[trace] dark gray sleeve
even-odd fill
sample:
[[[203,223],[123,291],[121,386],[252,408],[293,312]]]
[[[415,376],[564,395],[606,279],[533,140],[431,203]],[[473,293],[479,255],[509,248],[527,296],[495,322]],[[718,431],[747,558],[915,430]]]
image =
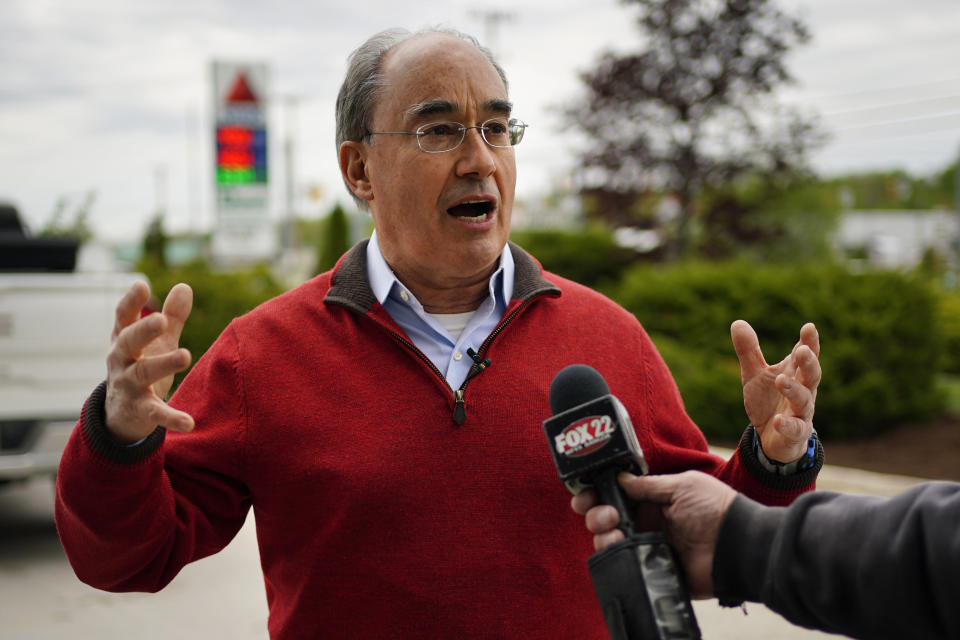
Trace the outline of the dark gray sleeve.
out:
[[[723,522],[717,544],[713,569],[714,590],[722,604],[746,600],[761,602],[797,625],[866,639],[901,638],[960,638],[960,483],[935,482],[922,485],[890,499],[815,491],[799,498],[789,507],[766,508],[740,495],[736,498]]]

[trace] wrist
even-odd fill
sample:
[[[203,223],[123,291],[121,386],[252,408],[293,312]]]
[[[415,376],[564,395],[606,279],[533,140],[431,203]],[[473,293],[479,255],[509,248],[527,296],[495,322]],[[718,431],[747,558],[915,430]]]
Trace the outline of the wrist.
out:
[[[816,463],[817,446],[818,438],[815,428],[805,443],[805,448],[799,457],[786,463],[769,457],[763,449],[759,435],[754,430],[754,452],[758,461],[763,468],[772,473],[779,475],[791,475],[805,471],[814,467]]]
[[[130,444],[122,444],[106,425],[106,382],[102,382],[94,391],[85,403],[82,413],[83,430],[90,447],[106,459],[119,464],[136,464],[152,456],[161,446],[165,438],[166,429],[157,426],[148,436]]]

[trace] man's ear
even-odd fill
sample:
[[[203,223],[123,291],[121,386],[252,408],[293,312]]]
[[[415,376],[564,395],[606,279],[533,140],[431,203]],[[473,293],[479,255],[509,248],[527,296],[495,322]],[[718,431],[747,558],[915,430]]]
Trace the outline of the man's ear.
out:
[[[367,147],[363,143],[355,141],[344,141],[339,147],[339,162],[342,175],[347,185],[358,198],[369,201],[373,199],[373,189],[367,171],[366,157]]]

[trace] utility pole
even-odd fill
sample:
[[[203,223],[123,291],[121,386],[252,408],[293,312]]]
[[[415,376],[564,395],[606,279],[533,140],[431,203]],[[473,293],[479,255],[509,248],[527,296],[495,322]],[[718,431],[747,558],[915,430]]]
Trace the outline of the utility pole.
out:
[[[185,120],[187,144],[187,156],[186,160],[187,176],[187,207],[189,222],[188,227],[191,232],[198,232],[202,227],[202,221],[200,217],[200,196],[199,173],[197,160],[199,156],[198,126],[199,118],[197,113],[192,106],[187,106],[185,114]]]
[[[286,217],[283,246],[288,250],[293,249],[295,237],[295,176],[294,157],[295,113],[298,106],[298,97],[289,95],[284,97],[285,111],[285,140],[284,144],[285,162]]]

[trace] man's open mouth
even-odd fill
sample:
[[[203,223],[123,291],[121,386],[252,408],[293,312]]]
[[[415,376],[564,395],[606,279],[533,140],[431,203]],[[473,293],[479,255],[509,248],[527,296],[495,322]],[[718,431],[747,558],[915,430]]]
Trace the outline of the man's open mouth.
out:
[[[489,215],[493,210],[494,205],[490,200],[465,201],[446,210],[448,213],[464,221],[471,222],[482,222],[488,219]]]

